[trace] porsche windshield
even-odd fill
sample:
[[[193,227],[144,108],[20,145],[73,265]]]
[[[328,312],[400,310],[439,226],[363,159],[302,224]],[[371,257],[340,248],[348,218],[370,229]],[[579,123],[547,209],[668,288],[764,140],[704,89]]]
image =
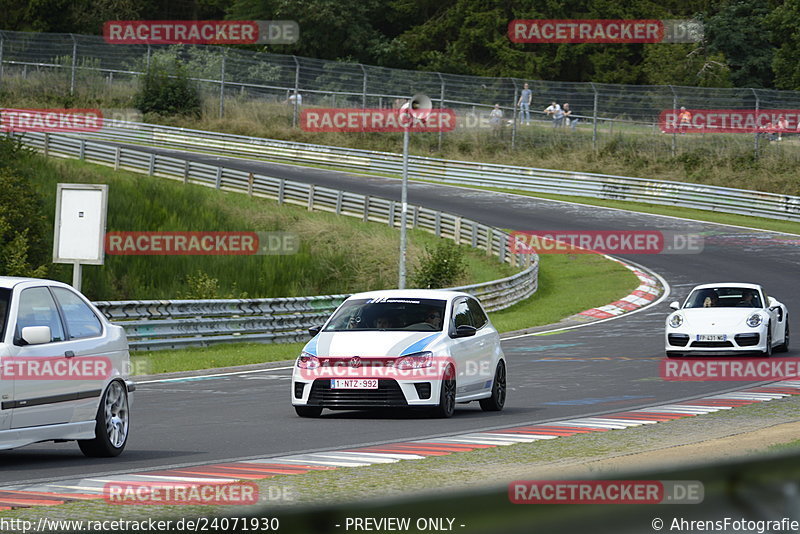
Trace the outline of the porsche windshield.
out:
[[[684,308],[734,307],[755,308],[759,308],[763,307],[758,290],[750,288],[726,287],[720,288],[707,288],[695,290],[688,298]]]
[[[441,331],[446,304],[446,300],[407,298],[373,298],[347,301],[334,315],[323,331],[363,331],[380,330],[427,331]]]

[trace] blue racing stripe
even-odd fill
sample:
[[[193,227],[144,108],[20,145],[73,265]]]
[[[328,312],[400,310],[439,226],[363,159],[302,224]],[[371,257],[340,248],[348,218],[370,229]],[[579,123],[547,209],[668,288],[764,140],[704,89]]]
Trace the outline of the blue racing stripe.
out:
[[[315,356],[317,355],[317,347],[318,335],[309,341],[303,349],[303,351],[312,355]]]
[[[432,340],[441,334],[436,333],[426,337],[414,343],[405,349],[401,352],[400,356],[411,354],[422,351]]]

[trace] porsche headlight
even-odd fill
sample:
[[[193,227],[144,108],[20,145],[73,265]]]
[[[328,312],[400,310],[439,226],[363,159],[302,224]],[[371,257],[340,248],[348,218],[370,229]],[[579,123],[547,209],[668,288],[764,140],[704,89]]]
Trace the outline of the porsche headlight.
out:
[[[671,316],[668,323],[670,327],[675,328],[676,328],[680,327],[683,323],[684,322],[683,317],[681,314],[676,314]]]
[[[761,315],[757,313],[754,313],[747,318],[746,323],[748,326],[752,327],[756,327],[760,325],[763,321],[763,319]]]

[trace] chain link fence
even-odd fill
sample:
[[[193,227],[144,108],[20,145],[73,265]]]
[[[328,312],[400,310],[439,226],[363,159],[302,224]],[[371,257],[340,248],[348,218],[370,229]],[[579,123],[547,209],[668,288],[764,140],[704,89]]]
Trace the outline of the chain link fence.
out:
[[[493,78],[396,69],[213,46],[157,45],[110,45],[98,36],[2,31],[0,35],[0,88],[12,83],[41,83],[50,91],[66,94],[112,95],[135,90],[135,82],[155,61],[177,58],[206,94],[218,97],[220,117],[225,116],[225,105],[233,100],[254,99],[286,104],[293,126],[297,127],[300,108],[310,106],[326,107],[397,108],[412,94],[427,93],[435,106],[455,109],[461,126],[455,133],[433,135],[430,143],[441,149],[443,137],[468,129],[485,129],[491,141],[520,148],[560,138],[564,147],[590,144],[595,150],[621,136],[634,139],[638,147],[673,155],[699,143],[731,146],[736,150],[755,150],[756,155],[766,139],[758,134],[697,134],[685,136],[663,133],[659,125],[659,113],[684,107],[691,109],[730,109],[743,110],[800,109],[800,92],[739,88],[710,88],[667,86],[649,86],[559,82],[510,78]],[[557,127],[543,111],[552,101],[570,104],[574,125]],[[522,124],[518,102],[525,82],[532,88],[531,124]],[[505,114],[500,128],[490,128],[489,112],[498,103]]]

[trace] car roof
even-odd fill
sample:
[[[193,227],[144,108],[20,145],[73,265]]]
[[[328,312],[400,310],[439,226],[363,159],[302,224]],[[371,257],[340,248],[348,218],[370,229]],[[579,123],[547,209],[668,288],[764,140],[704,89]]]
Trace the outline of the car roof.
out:
[[[703,289],[718,288],[745,288],[750,289],[761,290],[762,289],[760,285],[751,283],[727,282],[722,283],[711,283],[699,285],[694,287],[693,290]]]
[[[23,277],[0,276],[0,288],[12,289],[15,286],[21,283],[44,283],[48,285],[52,285],[67,286],[61,282],[46,279]]]
[[[395,290],[384,290],[364,292],[351,295],[348,299],[379,298],[401,298],[424,299],[431,299],[450,300],[459,296],[472,296],[466,293],[457,291],[433,289],[413,289],[401,290],[397,289]]]

